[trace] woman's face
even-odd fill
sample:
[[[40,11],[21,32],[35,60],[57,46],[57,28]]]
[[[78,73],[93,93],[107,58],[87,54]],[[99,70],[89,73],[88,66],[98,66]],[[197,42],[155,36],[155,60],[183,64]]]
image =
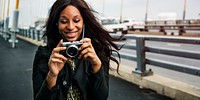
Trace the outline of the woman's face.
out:
[[[71,5],[68,6],[61,12],[60,17],[58,22],[58,26],[61,33],[65,38],[66,40],[71,41],[69,42],[76,41],[80,36],[82,31],[83,23],[83,19],[78,9],[75,7]]]

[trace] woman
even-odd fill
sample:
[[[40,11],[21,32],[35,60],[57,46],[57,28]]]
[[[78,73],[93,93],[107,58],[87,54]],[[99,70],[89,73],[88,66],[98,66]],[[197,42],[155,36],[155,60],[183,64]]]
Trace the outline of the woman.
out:
[[[46,24],[46,31],[45,36],[47,36],[47,46],[42,47],[42,46],[39,47],[36,53],[33,65],[33,75],[32,75],[34,95],[34,100],[105,100],[108,98],[109,82],[109,68],[110,59],[114,61],[119,65],[117,60],[111,56],[112,52],[118,50],[117,46],[111,41],[112,39],[107,31],[104,30],[98,22],[93,14],[93,11],[87,4],[84,0],[57,0],[53,5],[50,12],[49,17]],[[80,53],[74,57],[68,57],[61,53],[61,52],[66,50],[68,48],[63,46],[63,42],[73,42],[75,41],[79,41],[82,43],[78,49]]]

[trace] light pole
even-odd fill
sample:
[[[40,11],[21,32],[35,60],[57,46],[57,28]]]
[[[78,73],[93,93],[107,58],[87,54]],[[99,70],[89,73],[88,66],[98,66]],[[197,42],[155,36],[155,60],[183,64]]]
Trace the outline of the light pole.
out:
[[[7,5],[8,3],[7,8],[7,13],[4,23],[4,29],[5,29],[3,33],[4,33],[3,36],[5,39],[6,40],[7,40],[7,36],[9,23],[9,10],[10,4],[10,0],[8,0],[8,1]]]
[[[0,30],[2,30],[3,26],[2,27],[3,23],[3,16],[2,18],[3,12],[3,0],[0,0]],[[1,33],[0,33],[1,36],[3,34]]]
[[[3,0],[0,0],[0,22],[2,20],[3,10]]]
[[[145,24],[147,24],[148,11],[149,0],[146,0],[146,5],[145,18]]]
[[[13,21],[11,30],[12,32],[11,37],[12,38],[8,41],[12,43],[12,48],[15,48],[15,43],[19,41],[16,40],[16,34],[18,30],[18,22],[19,12],[18,7],[19,9],[19,0],[16,0],[16,5],[13,15]]]
[[[120,23],[122,23],[123,10],[123,0],[121,0],[121,4],[120,17]]]
[[[2,7],[2,11],[1,9],[2,13],[2,17],[1,15],[2,19],[2,21],[0,27],[1,25],[2,30],[1,28],[2,31],[2,34],[5,34],[4,33],[5,18],[4,19],[5,15],[4,17],[5,13],[5,10],[6,0],[3,0],[1,4],[3,5],[1,5]],[[4,36],[5,35],[3,35],[3,36]]]
[[[184,0],[184,4],[183,17],[183,21],[185,21],[186,11],[186,0]]]
[[[6,0],[3,1],[5,2],[1,4],[3,4],[3,20],[5,16],[5,10]]]

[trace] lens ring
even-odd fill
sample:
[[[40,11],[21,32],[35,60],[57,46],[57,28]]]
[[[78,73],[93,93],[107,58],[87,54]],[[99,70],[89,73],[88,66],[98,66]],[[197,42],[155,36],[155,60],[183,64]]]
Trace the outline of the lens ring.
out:
[[[75,57],[78,53],[78,47],[75,45],[71,45],[67,47],[69,48],[66,49],[66,55],[72,58],[73,57]]]

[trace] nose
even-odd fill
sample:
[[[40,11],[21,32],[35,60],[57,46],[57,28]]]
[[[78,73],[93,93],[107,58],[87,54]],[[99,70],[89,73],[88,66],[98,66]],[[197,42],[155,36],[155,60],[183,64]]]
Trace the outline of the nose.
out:
[[[75,27],[75,23],[71,22],[70,21],[67,27],[68,30],[73,30]]]

